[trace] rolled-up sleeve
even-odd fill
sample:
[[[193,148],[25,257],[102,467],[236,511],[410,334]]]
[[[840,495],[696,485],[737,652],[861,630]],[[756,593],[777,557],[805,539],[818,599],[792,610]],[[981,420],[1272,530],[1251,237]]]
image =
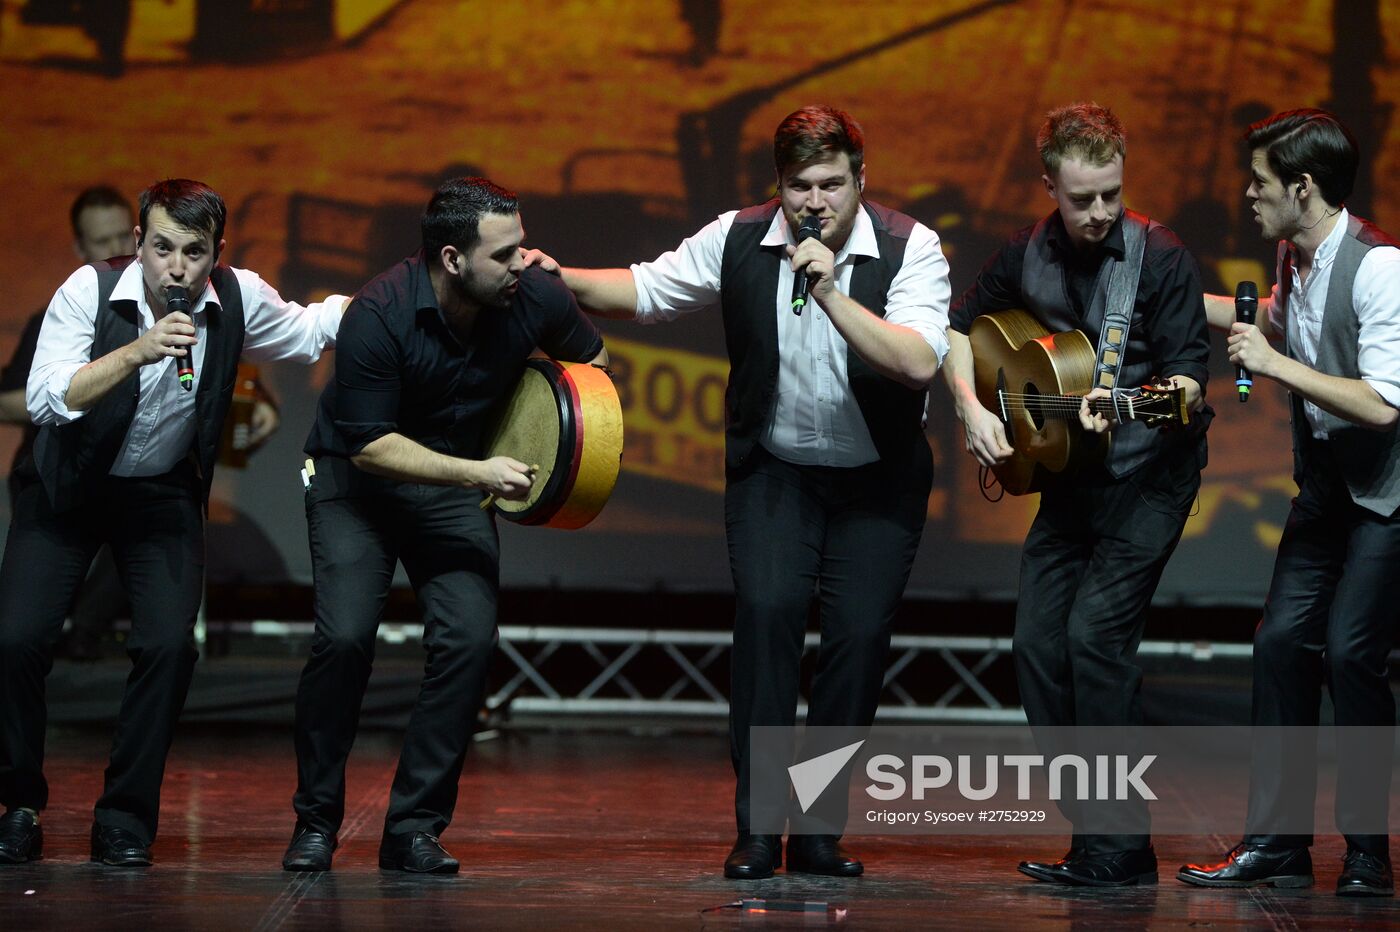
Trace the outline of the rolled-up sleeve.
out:
[[[35,350],[34,359],[26,385],[26,406],[33,422],[38,425],[61,425],[81,418],[87,412],[69,409],[65,403],[66,393],[75,374],[90,362],[95,334],[95,317],[98,292],[97,273],[91,266],[83,266],[74,272],[55,294],[45,313]]]
[[[242,269],[235,269],[245,302],[245,354],[254,361],[267,362],[286,359],[306,363],[316,362],[324,348],[335,346],[342,316],[349,299],[340,295],[331,295],[323,301],[307,305],[287,301],[270,285],[254,272]]]
[[[688,238],[675,250],[666,253],[650,262],[631,265],[631,269],[637,293],[637,320],[645,324],[672,320],[684,314],[716,306],[719,302],[721,270],[725,240],[737,210],[722,215]]]
[[[336,388],[332,413],[333,423],[344,439],[352,456],[359,453],[374,440],[398,430],[397,420],[401,390],[401,367],[403,349],[384,322],[378,308],[356,299],[344,314],[339,331],[335,370]]]
[[[888,323],[906,327],[918,333],[935,353],[941,365],[949,346],[947,335],[951,294],[948,263],[942,252],[937,235],[923,224],[915,224],[906,246],[904,259],[889,288],[884,317]]]
[[[1358,370],[1361,377],[1391,406],[1400,408],[1400,248],[1378,247],[1369,250],[1359,266],[1353,287],[1353,305],[1356,309],[1359,327],[1358,350]]]

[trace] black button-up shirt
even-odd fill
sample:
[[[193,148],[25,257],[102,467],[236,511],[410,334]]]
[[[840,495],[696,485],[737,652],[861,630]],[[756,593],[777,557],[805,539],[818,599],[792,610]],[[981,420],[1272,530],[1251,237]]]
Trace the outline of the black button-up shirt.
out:
[[[309,456],[352,458],[377,438],[396,432],[440,453],[475,459],[483,457],[488,413],[510,393],[524,372],[526,359],[536,347],[563,361],[588,361],[603,350],[602,337],[558,277],[532,267],[525,269],[509,310],[482,309],[465,344],[447,326],[435,296],[422,252],[373,279],[358,293],[346,311],[337,340],[334,380],[325,388],[305,449]]]
[[[1156,225],[1148,235],[1133,316],[1143,324],[1142,332],[1135,327],[1134,339],[1142,339],[1150,348],[1156,375],[1164,378],[1179,374],[1195,380],[1204,389],[1208,380],[1209,341],[1198,266],[1185,246],[1168,228]],[[981,314],[1015,308],[1028,310],[1022,292],[1022,273],[1026,251],[1034,226],[1019,230],[984,266],[973,285],[952,305],[949,328],[968,335],[973,319]],[[1060,259],[1067,293],[1081,322],[1090,308],[1100,267],[1106,255],[1123,256],[1124,244],[1121,215],[1100,247],[1082,254],[1073,247],[1057,211],[1048,229],[1049,240]],[[1084,331],[1096,348],[1100,333]]]

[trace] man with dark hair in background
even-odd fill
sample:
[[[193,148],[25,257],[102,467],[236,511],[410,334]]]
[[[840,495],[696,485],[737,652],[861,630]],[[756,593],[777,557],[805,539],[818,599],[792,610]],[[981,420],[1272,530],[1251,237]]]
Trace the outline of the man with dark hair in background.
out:
[[[1318,726],[1323,681],[1327,682],[1339,728],[1337,822],[1348,843],[1336,894],[1390,897],[1394,892],[1387,822],[1395,707],[1387,667],[1400,615],[1400,344],[1400,251],[1394,238],[1347,210],[1360,158],[1353,135],[1334,115],[1318,109],[1282,112],[1252,125],[1247,134],[1252,178],[1246,193],[1264,238],[1278,243],[1277,279],[1254,324],[1237,323],[1231,298],[1208,295],[1205,308],[1213,326],[1228,331],[1230,360],[1256,376],[1272,379],[1289,391],[1298,496],[1294,499],[1279,547],[1264,613],[1254,637],[1252,722],[1256,729],[1246,836],[1219,864],[1182,866],[1177,878],[1192,885],[1219,887],[1312,885],[1311,834],[1286,834],[1279,826],[1299,814],[1311,824],[1316,785],[1316,736],[1304,728]],[[1383,765],[1369,759],[1368,741],[1384,746]],[[1360,725],[1386,728],[1384,739]]]
[[[1181,389],[1192,412],[1202,407],[1209,348],[1197,263],[1172,231],[1122,206],[1125,137],[1119,119],[1103,106],[1083,103],[1052,110],[1037,136],[1046,192],[1058,208],[1040,222],[1017,233],[987,264],[952,309],[946,377],[971,453],[988,468],[1013,454],[1001,419],[976,399],[970,329],[977,315],[1010,309],[1026,309],[1051,333],[1080,329],[1100,350],[1106,316],[1127,314],[1128,325],[1117,346],[1123,363],[1115,384],[1133,388],[1158,375]],[[1087,431],[1115,430],[1106,462],[1049,480],[1024,545],[1013,647],[1018,685],[1029,723],[1034,726],[1140,726],[1142,674],[1135,661],[1152,595],[1184,528],[1205,464],[1208,409],[1185,430],[1159,433],[1139,421],[1113,425],[1081,405],[1080,424]],[[1157,864],[1147,833],[1085,830],[1099,815],[1067,799],[1060,806],[1076,831],[1069,852],[1056,863],[1022,861],[1018,869],[1036,879],[1070,885],[1117,886],[1157,882]],[[1139,271],[1136,290],[1120,295],[1121,306],[1111,307],[1115,276],[1131,282],[1134,263]],[[1127,824],[1147,828],[1146,803],[1128,814]],[[1108,394],[1098,387],[1088,397]]]
[[[625,270],[559,269],[553,259],[537,254],[533,260],[560,274],[586,308],[601,315],[653,323],[711,307],[722,312],[730,365],[726,402],[726,533],[736,598],[732,663],[730,731],[738,836],[724,867],[727,878],[767,878],[782,864],[781,836],[751,832],[750,728],[795,723],[801,653],[814,591],[820,596],[821,646],[806,719],[807,726],[869,726],[882,690],[891,627],[924,527],[934,464],[922,427],[928,386],[946,349],[948,268],[935,233],[912,218],[866,200],[863,132],[848,113],[813,105],[786,116],[774,134],[778,196],[762,205],[723,214],[672,252]],[[863,873],[862,863],[842,850],[830,829],[792,818],[787,870],[848,877]],[[794,314],[794,279],[805,275],[812,300],[804,313]],[[798,241],[802,222],[819,223],[820,234]]]
[[[112,257],[130,255],[134,250],[133,228],[135,221],[129,202],[114,188],[103,185],[84,189],[73,202],[69,212],[75,254],[85,263],[97,262]],[[38,431],[30,419],[25,400],[25,388],[44,315],[42,307],[27,320],[15,349],[0,378],[0,421],[24,426],[24,434],[14,460],[16,466],[29,452]],[[10,483],[10,494],[12,510],[17,489],[17,478],[12,468]]]
[[[482,702],[496,640],[499,546],[493,515],[479,507],[487,493],[510,499],[525,498],[533,482],[527,465],[506,456],[484,457],[490,413],[512,393],[536,347],[559,359],[607,365],[601,336],[557,278],[524,266],[520,249],[524,234],[516,196],[481,177],[449,180],[433,195],[422,218],[422,250],[375,278],[356,295],[341,330],[333,381],[325,388],[307,444],[307,516],[315,586],[315,632],[297,694],[295,738],[299,783],[292,803],[298,819],[282,867],[295,872],[329,870],[344,812],[345,769],[373,659],[377,630],[397,562],[403,562],[421,609],[428,664],[404,737],[379,851],[380,868],[422,873],[455,873],[460,865],[439,843],[455,809],[458,779]]]
[[[125,646],[132,663],[91,834],[91,859],[114,866],[149,866],[165,762],[197,657],[191,636],[203,588],[204,516],[223,421],[231,403],[239,355],[313,362],[334,342],[344,298],[306,307],[285,301],[254,272],[219,265],[226,211],[222,197],[200,182],[178,179],[156,183],[141,193],[135,255],[82,266],[59,289],[45,314],[27,387],[27,409],[39,429],[32,456],[24,465],[0,573],[0,805],[0,863],[20,863],[41,857],[43,837],[38,815],[49,799],[43,764],[46,717],[44,682],[65,614],[98,548],[110,545],[130,602],[133,628]],[[193,367],[192,379],[177,378],[176,357]],[[188,292],[188,312],[171,306],[179,292]]]

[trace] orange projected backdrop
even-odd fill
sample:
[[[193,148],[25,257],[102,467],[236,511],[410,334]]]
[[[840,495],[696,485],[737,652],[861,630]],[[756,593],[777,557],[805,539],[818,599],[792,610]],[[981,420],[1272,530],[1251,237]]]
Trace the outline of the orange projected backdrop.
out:
[[[1272,283],[1272,247],[1260,241],[1244,203],[1243,126],[1277,109],[1323,104],[1341,112],[1361,139],[1366,167],[1352,206],[1384,226],[1400,228],[1395,178],[1397,72],[1385,52],[1400,43],[1400,17],[1373,0],[1316,4],[1051,0],[803,5],[754,0],[494,3],[483,0],[132,0],[121,35],[104,23],[68,21],[38,0],[0,0],[0,210],[0,276],[9,299],[0,322],[0,349],[12,346],[22,323],[74,268],[66,206],[82,186],[107,181],[132,194],[160,176],[196,176],[220,189],[229,203],[228,261],[257,270],[289,296],[303,300],[352,289],[417,246],[417,217],[432,188],[451,174],[482,173],[520,192],[528,241],[572,265],[618,266],[658,256],[720,212],[764,199],[771,189],[770,132],[783,115],[807,102],[829,102],[853,113],[867,130],[868,197],[909,212],[939,232],[959,291],[1005,236],[1049,210],[1031,137],[1047,108],[1081,98],[1112,105],[1129,129],[1126,202],[1175,228],[1197,255],[1209,289],[1231,292],[1238,279]],[[717,312],[654,328],[607,322],[628,434],[615,500],[589,528],[577,534],[505,527],[503,582],[517,586],[724,589],[722,400],[726,368]],[[1262,383],[1247,407],[1234,403],[1231,372],[1217,338],[1210,396],[1218,411],[1201,499],[1158,597],[1171,601],[1253,604],[1261,599],[1291,486],[1284,396]],[[215,581],[309,581],[298,467],[316,396],[333,369],[329,359],[312,369],[272,366],[268,377],[283,403],[283,429],[245,471],[224,470],[217,481],[209,563]],[[931,400],[928,436],[939,467],[911,592],[932,595],[1000,597],[1015,593],[1018,544],[1034,510],[1033,498],[985,502],[941,384]]]

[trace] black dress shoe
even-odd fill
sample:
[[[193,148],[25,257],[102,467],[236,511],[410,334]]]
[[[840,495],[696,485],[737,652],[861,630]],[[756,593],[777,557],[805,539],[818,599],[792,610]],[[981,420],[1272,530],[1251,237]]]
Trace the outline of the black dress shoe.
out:
[[[379,851],[379,867],[386,870],[398,870],[415,873],[454,874],[459,871],[459,862],[442,847],[437,837],[424,832],[414,832],[405,834],[384,836]]]
[[[1314,881],[1309,848],[1270,846],[1241,843],[1231,850],[1223,862],[1206,865],[1184,865],[1178,872],[1178,879],[1189,884],[1211,887],[1236,888],[1268,885],[1280,888],[1297,888],[1310,887]]]
[[[1071,847],[1062,858],[1054,862],[1021,861],[1017,869],[1021,872],[1038,880],[1050,882],[1057,882],[1066,866],[1086,856],[1086,849],[1082,847]]]
[[[1357,849],[1349,848],[1344,859],[1342,872],[1337,881],[1336,892],[1337,896],[1394,896],[1394,884],[1391,864],[1380,858]]]
[[[333,836],[312,829],[303,823],[298,822],[290,843],[282,861],[282,866],[285,871],[305,872],[327,871],[331,869],[333,853],[337,846],[337,841]]]
[[[788,872],[793,872],[842,877],[860,876],[863,872],[863,864],[857,859],[846,854],[839,845],[835,836],[827,835],[789,835],[787,852]]]
[[[141,841],[134,833],[117,827],[105,826],[95,823],[92,828],[91,837],[91,860],[111,866],[148,866],[152,864],[149,846]]]
[[[14,809],[6,812],[0,819],[0,864],[15,864],[42,859],[43,835],[37,817],[31,812],[25,809]]]
[[[782,852],[781,835],[755,835],[741,831],[725,863],[724,876],[731,879],[760,879],[770,877],[782,863]]]
[[[1114,887],[1157,884],[1158,879],[1156,858],[1152,847],[1142,849],[1096,854],[1087,852],[1077,860],[1067,861],[1049,878],[1054,882],[1075,886]]]

